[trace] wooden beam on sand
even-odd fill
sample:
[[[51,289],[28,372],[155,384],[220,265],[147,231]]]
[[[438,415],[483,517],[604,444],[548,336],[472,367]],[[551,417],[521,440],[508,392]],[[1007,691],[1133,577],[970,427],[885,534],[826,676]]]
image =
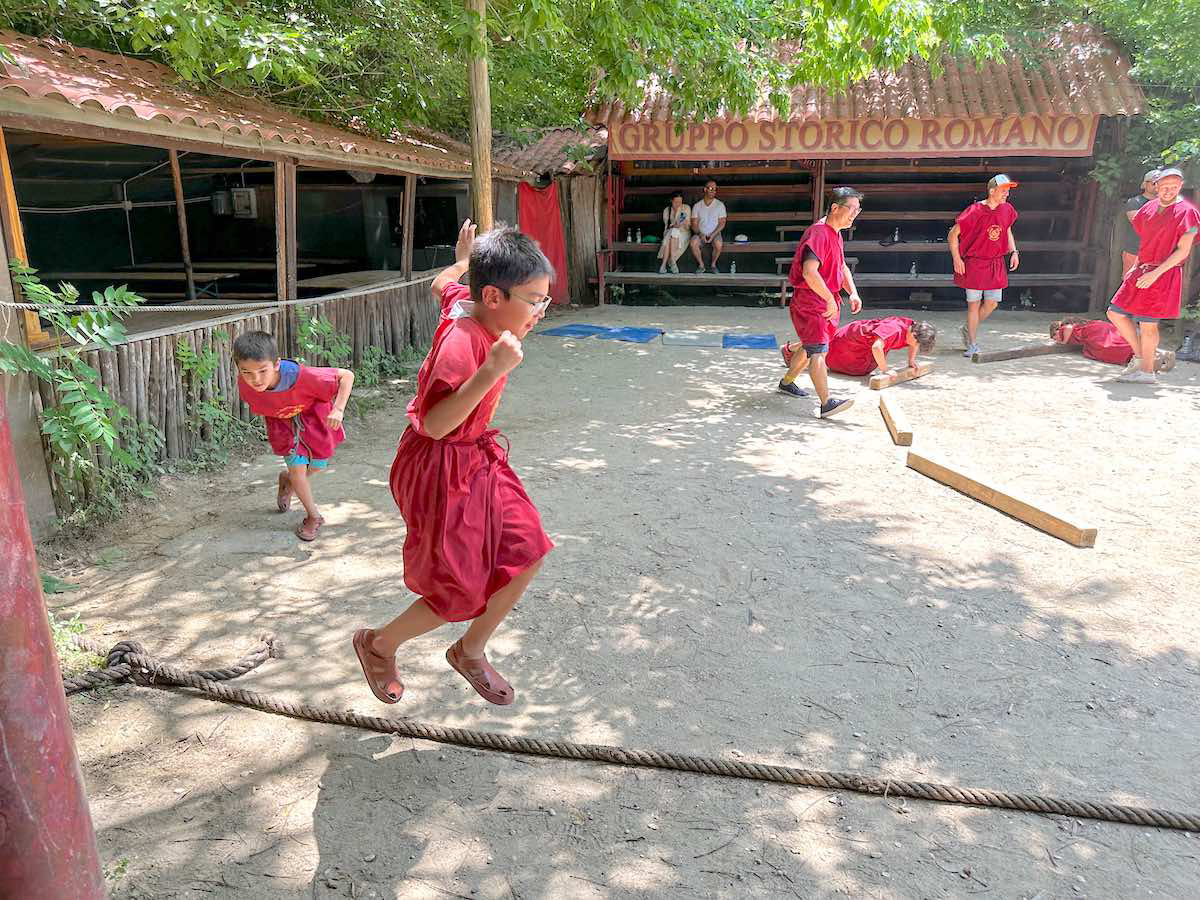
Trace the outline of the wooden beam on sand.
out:
[[[907,466],[976,500],[1077,547],[1094,547],[1097,535],[1097,528],[1085,528],[1075,524],[1062,515],[1047,510],[1028,501],[1015,497],[1006,490],[989,486],[929,457],[909,451],[907,455]]]
[[[912,429],[896,396],[881,393],[879,399],[879,406],[881,414],[895,444],[899,446],[911,446],[913,441]]]
[[[875,375],[870,378],[869,387],[873,390],[878,390],[921,377],[933,370],[933,363],[921,363],[916,366],[898,370],[888,375]]]
[[[1007,350],[975,353],[970,357],[973,363],[984,363],[1062,353],[1074,353],[1083,351],[1081,345],[1052,343],[1032,345]]]

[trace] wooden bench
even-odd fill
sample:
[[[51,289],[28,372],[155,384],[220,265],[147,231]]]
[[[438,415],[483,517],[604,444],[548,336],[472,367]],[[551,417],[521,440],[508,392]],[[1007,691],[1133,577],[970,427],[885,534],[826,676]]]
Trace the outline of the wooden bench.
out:
[[[770,241],[758,242],[740,242],[725,240],[723,248],[723,256],[731,252],[748,253],[770,253],[793,252],[798,242],[792,241],[774,242]],[[646,253],[652,252],[656,254],[661,247],[661,243],[614,242],[611,246],[612,250],[619,252]]]
[[[807,211],[790,211],[768,212],[755,211],[749,212],[740,212],[734,211],[727,214],[727,222],[743,221],[748,222],[771,222],[775,221],[784,222],[795,221],[811,222],[811,213]],[[661,212],[638,213],[626,212],[620,214],[620,221],[625,222],[658,222],[661,228],[662,216]]]
[[[775,262],[778,274],[785,274],[784,269],[785,265],[789,268],[794,259],[794,254],[787,256],[775,257]],[[858,257],[845,257],[845,262],[850,268],[852,273],[854,273],[859,262]]]
[[[917,288],[942,287],[954,287],[953,274],[934,273],[913,275],[905,273],[855,273],[855,283],[860,287],[898,287],[911,286]],[[1054,286],[1089,286],[1093,278],[1091,273],[1024,273],[1019,271],[1008,275],[1009,287]]]

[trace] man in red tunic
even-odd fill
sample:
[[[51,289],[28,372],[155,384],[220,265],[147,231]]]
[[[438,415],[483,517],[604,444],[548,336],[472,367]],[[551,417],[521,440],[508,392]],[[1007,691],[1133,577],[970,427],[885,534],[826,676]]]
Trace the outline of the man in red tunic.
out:
[[[806,366],[820,402],[819,414],[822,419],[847,410],[854,403],[852,398],[840,399],[829,396],[825,355],[839,323],[843,285],[848,291],[852,313],[858,313],[862,306],[849,267],[845,264],[841,231],[851,225],[859,213],[863,195],[849,186],[834,189],[828,214],[805,231],[797,247],[788,279],[794,289],[790,307],[791,316],[799,341],[785,345],[783,350],[790,367],[777,387],[779,391],[798,398],[808,395],[794,383]]]
[[[1050,329],[1050,336],[1056,343],[1080,346],[1084,357],[1101,362],[1125,366],[1133,357],[1133,349],[1110,321],[1069,318],[1054,323]],[[1168,371],[1174,367],[1176,356],[1173,351],[1157,350],[1154,371]]]
[[[860,376],[872,374],[877,368],[883,375],[891,372],[886,359],[889,351],[906,348],[908,352],[907,366],[912,367],[916,365],[918,351],[928,353],[932,351],[936,338],[936,328],[930,323],[924,321],[917,323],[906,317],[892,316],[887,318],[859,320],[851,322],[837,330],[832,339],[826,358],[828,370],[842,374]]]
[[[241,334],[233,344],[232,353],[238,372],[239,395],[254,414],[264,416],[268,438],[273,451],[284,458],[286,470],[278,476],[277,509],[286,513],[294,495],[299,498],[307,516],[296,529],[297,536],[304,541],[313,541],[324,522],[312,494],[310,479],[327,467],[337,445],[344,440],[342,421],[354,380],[353,371],[337,368],[310,367],[289,359],[280,359],[274,336],[266,332],[254,331]]]
[[[1154,369],[1159,339],[1159,320],[1178,317],[1181,311],[1182,289],[1182,269],[1191,250],[1200,222],[1200,211],[1180,194],[1184,181],[1182,171],[1177,168],[1167,168],[1160,171],[1155,187],[1158,199],[1148,202],[1134,217],[1131,224],[1141,240],[1135,266],[1128,272],[1110,303],[1108,318],[1132,347],[1134,356],[1118,380],[1135,383],[1153,383],[1157,381]]]
[[[494,631],[524,593],[553,544],[542,528],[540,517],[497,439],[499,432],[489,426],[510,372],[523,360],[521,341],[542,318],[550,301],[551,265],[534,240],[510,227],[500,227],[477,239],[469,219],[460,231],[455,264],[436,277],[431,288],[443,311],[430,351],[418,373],[417,394],[407,408],[409,423],[399,442],[390,477],[391,491],[407,526],[403,551],[405,585],[420,598],[384,627],[355,631],[352,643],[371,691],[383,703],[397,703],[404,691],[394,656],[403,643],[449,622],[471,621],[463,636],[446,651],[446,660],[482,698],[500,706],[513,703],[514,689],[489,662],[484,651]],[[469,289],[458,282],[469,271]]]
[[[1007,273],[1004,263],[1005,255],[1012,253],[1008,269],[1015,271],[1019,264],[1019,257],[1011,227],[1018,217],[1015,208],[1007,202],[1010,190],[1019,185],[1006,175],[998,174],[988,181],[987,199],[973,203],[958,216],[948,235],[948,241],[954,269],[954,283],[966,290],[967,320],[962,330],[966,358],[978,352],[977,332],[980,324],[992,314],[999,304],[1003,290],[1007,285]]]

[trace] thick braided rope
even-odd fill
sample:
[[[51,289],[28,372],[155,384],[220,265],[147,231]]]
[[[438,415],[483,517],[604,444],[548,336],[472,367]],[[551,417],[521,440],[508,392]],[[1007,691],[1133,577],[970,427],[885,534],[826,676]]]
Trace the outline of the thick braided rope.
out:
[[[688,755],[564,741],[551,741],[372,716],[295,703],[231,686],[165,663],[143,653],[122,649],[123,663],[139,671],[139,680],[150,684],[188,687],[214,699],[288,717],[367,730],[440,743],[509,753],[685,772],[851,792],[1067,816],[1134,825],[1200,832],[1200,816],[1156,809],[921,782],[877,778],[866,775],[813,770]],[[275,648],[268,635],[238,666],[216,672],[232,672],[267,647],[266,659]]]
[[[103,646],[91,639],[81,636],[73,636],[71,642],[84,650],[106,656],[106,668],[99,670],[93,670],[68,678],[63,678],[64,690],[67,695],[127,680],[138,680],[139,668],[128,661],[135,656],[147,659],[154,659],[146,655],[145,647],[138,642],[124,641],[118,643],[105,653]],[[187,674],[210,682],[227,680],[238,677],[259,666],[268,659],[278,655],[273,635],[264,634],[245,656],[232,666],[218,669],[192,671]]]

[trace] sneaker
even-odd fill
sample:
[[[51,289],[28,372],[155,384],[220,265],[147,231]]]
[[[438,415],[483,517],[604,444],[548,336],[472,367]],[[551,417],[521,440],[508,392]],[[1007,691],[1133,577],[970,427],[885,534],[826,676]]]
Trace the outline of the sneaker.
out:
[[[967,325],[963,324],[960,329],[961,340],[963,348],[968,348],[971,344],[969,337],[969,333]]]
[[[970,359],[976,353],[980,352],[980,348],[977,342],[968,345],[964,351],[963,356]]]
[[[716,265],[715,264],[709,270],[710,274],[720,274],[718,269]]]
[[[790,395],[790,396],[803,398],[808,396],[808,392],[798,387],[794,382],[790,383],[786,383],[781,380],[778,386],[778,391]]]
[[[1122,371],[1122,375],[1127,375],[1136,372],[1141,371],[1141,358],[1135,355],[1131,358]]]
[[[825,418],[830,417],[844,411],[852,406],[855,401],[851,398],[841,400],[831,397],[820,409],[820,418]]]
[[[700,266],[696,271],[696,274],[705,274],[706,270],[704,266]]]
[[[667,274],[667,268],[664,262],[660,267],[658,271],[659,274]]]
[[[1157,378],[1155,374],[1151,373],[1147,373],[1139,369],[1135,371],[1123,373],[1116,380],[1123,383],[1142,384],[1157,384]]]
[[[794,353],[791,349],[789,344],[786,342],[781,345],[780,350],[784,365],[790,368],[791,363]]]
[[[679,269],[676,263],[672,262],[669,266],[669,270],[671,274],[679,274]]]

